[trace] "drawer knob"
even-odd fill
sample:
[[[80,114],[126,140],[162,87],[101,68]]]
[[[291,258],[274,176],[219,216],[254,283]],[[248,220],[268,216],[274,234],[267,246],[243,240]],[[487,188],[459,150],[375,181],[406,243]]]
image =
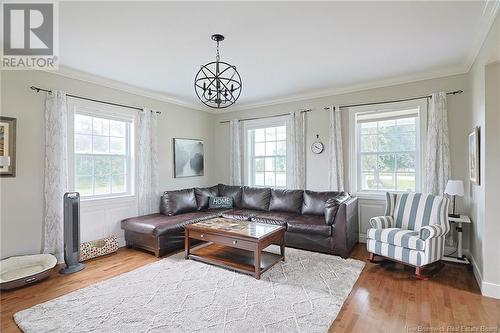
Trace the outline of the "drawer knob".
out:
[[[205,236],[202,234],[199,236],[202,238]]]
[[[235,240],[231,243],[236,244],[237,244],[237,241]]]

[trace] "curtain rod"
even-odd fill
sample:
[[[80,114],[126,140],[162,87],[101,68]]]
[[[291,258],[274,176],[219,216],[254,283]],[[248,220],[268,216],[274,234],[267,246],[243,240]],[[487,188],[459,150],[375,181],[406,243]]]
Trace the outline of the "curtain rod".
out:
[[[285,115],[289,115],[292,113],[282,113],[284,114],[280,114],[269,116],[256,117],[250,118],[238,119],[239,122],[246,121],[264,119],[278,117],[287,116]],[[313,110],[311,109],[307,109],[306,110],[302,110],[299,112],[303,113],[310,112]],[[226,121],[220,121],[221,124],[231,122],[228,120],[224,120]]]
[[[372,105],[391,103],[401,102],[421,99],[428,98],[432,98],[432,95],[427,95],[425,96],[415,97],[403,99],[382,101],[369,103],[342,105],[338,106],[341,108],[354,107]],[[259,117],[240,119],[237,121],[244,121],[262,119],[277,117],[288,115],[291,113],[285,113],[281,114],[269,116]],[[447,92],[446,95],[452,95],[459,94],[463,93],[463,90],[456,90],[458,91]],[[312,111],[312,109],[307,109],[300,112],[308,112]],[[225,121],[220,121],[220,123],[228,123],[231,121],[227,120]],[[325,107],[324,110],[329,110],[331,107]]]
[[[432,95],[427,95],[425,96],[415,97],[403,99],[382,101],[369,103],[356,104],[346,105],[340,105],[339,108],[357,107],[362,106],[372,105],[383,104],[401,102],[415,100],[427,98],[426,99],[432,98]],[[458,91],[447,92],[446,95],[452,95],[459,94],[463,93],[463,90],[456,90]],[[324,109],[329,111],[330,107],[326,107]]]
[[[70,94],[66,94],[67,97],[70,97],[84,100],[96,102],[104,104],[122,107],[136,110],[141,111],[143,111],[143,109],[139,107],[132,106],[121,104],[106,101],[89,98]],[[38,93],[38,92],[42,91],[47,93],[51,93],[53,91],[33,86],[29,87]],[[152,111],[157,114],[161,114],[161,111]]]

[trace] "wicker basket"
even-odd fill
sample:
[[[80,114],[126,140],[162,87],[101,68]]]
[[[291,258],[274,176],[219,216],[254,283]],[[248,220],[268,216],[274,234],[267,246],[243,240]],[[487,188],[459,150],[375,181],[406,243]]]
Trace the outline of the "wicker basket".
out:
[[[105,238],[98,240],[86,242],[80,245],[80,261],[83,261],[97,257],[113,253],[118,250],[118,244],[116,236],[110,236]]]

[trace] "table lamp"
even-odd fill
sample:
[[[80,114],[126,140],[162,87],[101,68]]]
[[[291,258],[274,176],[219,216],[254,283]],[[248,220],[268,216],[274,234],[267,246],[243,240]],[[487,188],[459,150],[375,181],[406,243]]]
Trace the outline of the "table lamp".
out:
[[[456,209],[455,198],[457,196],[463,196],[464,194],[464,185],[462,180],[449,180],[445,189],[444,193],[452,196],[453,200],[453,210],[451,214],[448,214],[449,217],[458,218],[460,217],[460,214],[456,214],[455,207]]]

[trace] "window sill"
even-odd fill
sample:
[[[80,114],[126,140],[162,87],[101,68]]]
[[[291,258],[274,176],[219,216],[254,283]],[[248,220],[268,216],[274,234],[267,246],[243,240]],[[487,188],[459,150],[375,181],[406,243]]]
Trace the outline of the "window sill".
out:
[[[94,198],[82,198],[81,200],[81,204],[86,207],[95,206],[99,206],[111,204],[115,204],[134,203],[138,200],[136,195],[123,195],[121,196],[100,197]]]
[[[379,193],[361,192],[357,192],[359,193],[353,193],[353,197],[354,196],[360,199],[373,200],[381,201],[385,201],[386,200],[385,196],[385,192]]]

